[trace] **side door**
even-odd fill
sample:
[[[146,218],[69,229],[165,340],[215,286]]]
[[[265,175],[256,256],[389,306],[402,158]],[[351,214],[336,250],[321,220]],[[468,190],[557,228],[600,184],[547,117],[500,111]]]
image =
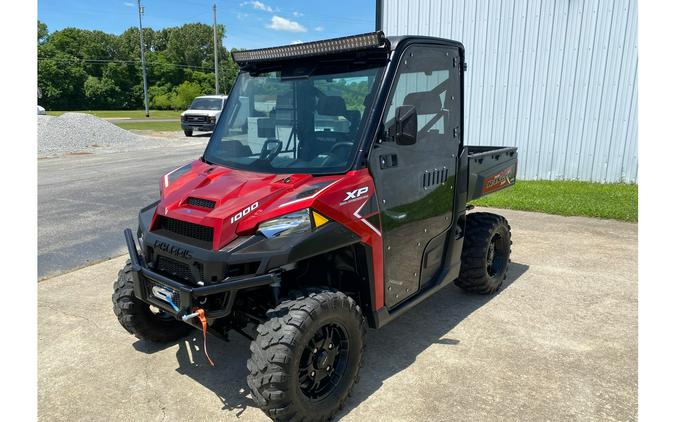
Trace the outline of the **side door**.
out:
[[[385,305],[391,309],[433,281],[441,269],[445,248],[446,229],[452,225],[457,154],[460,140],[461,98],[459,56],[459,48],[448,46],[413,44],[404,51],[385,107],[381,135],[375,143],[369,157],[369,165],[377,190],[381,213],[384,265]],[[401,145],[387,135],[395,120],[396,109],[401,106],[414,106],[417,116],[417,135],[415,144]]]

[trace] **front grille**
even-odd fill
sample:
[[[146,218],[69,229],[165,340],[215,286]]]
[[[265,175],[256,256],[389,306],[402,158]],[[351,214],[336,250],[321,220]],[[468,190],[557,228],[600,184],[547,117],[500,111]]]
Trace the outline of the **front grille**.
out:
[[[207,116],[196,116],[188,115],[186,116],[185,117],[185,121],[190,122],[200,122],[205,123],[207,120]]]
[[[191,281],[193,280],[192,273],[189,265],[174,260],[163,256],[158,256],[157,265],[157,269],[163,273],[167,275],[172,276],[186,280]]]
[[[200,225],[171,218],[163,216],[159,216],[158,228],[167,230],[176,234],[187,237],[208,242],[213,242],[213,228],[211,227]]]
[[[187,203],[190,205],[203,208],[212,209],[215,207],[215,201],[213,201],[205,199],[192,197],[187,198]]]
[[[200,263],[195,264],[199,276],[199,280],[195,280],[190,266],[184,263],[176,261],[170,258],[159,255],[157,261],[157,270],[168,276],[172,276],[178,278],[188,281],[195,282],[199,281],[203,279],[203,269]]]

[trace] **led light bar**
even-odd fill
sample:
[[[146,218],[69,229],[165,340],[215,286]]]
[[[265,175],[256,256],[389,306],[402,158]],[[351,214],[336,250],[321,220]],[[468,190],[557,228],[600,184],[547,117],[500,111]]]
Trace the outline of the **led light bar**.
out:
[[[248,63],[275,60],[296,58],[333,53],[339,53],[372,48],[380,48],[388,45],[383,31],[364,34],[312,42],[291,45],[253,50],[233,52],[233,58],[236,63],[240,65]]]

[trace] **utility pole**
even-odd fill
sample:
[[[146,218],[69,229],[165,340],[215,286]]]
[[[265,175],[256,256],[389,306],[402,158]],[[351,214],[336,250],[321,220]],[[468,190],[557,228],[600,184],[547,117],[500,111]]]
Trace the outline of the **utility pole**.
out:
[[[140,44],[141,58],[143,79],[144,93],[145,113],[146,117],[149,117],[148,99],[147,80],[144,53],[143,26],[142,28],[142,15],[144,12],[144,8],[141,4],[140,0],[138,0],[139,27],[140,37]]]
[[[216,12],[216,5],[214,1],[213,8],[213,26],[214,48],[214,57],[215,79],[215,94],[218,95],[219,93],[219,78],[218,57],[218,49],[220,44],[217,39],[217,35]]]

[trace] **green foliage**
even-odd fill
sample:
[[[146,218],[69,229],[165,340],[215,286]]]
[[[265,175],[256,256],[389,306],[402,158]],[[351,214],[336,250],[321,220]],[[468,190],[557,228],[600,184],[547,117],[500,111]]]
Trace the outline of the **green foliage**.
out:
[[[514,186],[474,201],[475,205],[482,206],[542,212],[552,214],[571,216],[586,216],[637,222],[638,218],[638,186],[631,184],[605,184],[575,181],[542,181],[517,181]]]
[[[48,36],[48,28],[46,24],[38,20],[37,25],[37,38],[38,44],[45,42]]]
[[[133,27],[118,35],[74,28],[68,28],[49,34],[46,25],[38,20],[38,84],[43,94],[39,103],[49,109],[71,110],[112,108],[123,109],[143,108],[143,85],[140,61],[140,41],[139,30]],[[184,109],[196,95],[213,94],[215,89],[215,77],[213,69],[213,35],[211,26],[199,23],[194,23],[156,31],[147,27],[143,31],[150,107],[161,109]],[[221,91],[228,93],[234,82],[238,69],[227,50],[221,45],[218,53]],[[217,30],[222,37],[225,33],[224,25],[219,25]]]
[[[199,84],[195,82],[186,81],[177,87],[175,96],[173,97],[172,104],[174,109],[186,109],[190,105],[194,98],[198,96],[203,94],[202,88]]]
[[[55,51],[47,44],[38,47],[38,51],[49,51],[50,56],[54,59],[46,61],[38,61],[38,85],[42,93],[42,98],[39,102],[49,108],[64,109],[71,109],[82,108],[84,102],[86,104],[84,93],[84,84],[88,76],[82,64],[76,57],[61,51]]]
[[[84,93],[87,100],[90,105],[96,108],[116,108],[116,98],[120,95],[120,90],[116,85],[114,81],[106,77],[100,78],[93,76],[89,76],[85,82],[84,87]]]

